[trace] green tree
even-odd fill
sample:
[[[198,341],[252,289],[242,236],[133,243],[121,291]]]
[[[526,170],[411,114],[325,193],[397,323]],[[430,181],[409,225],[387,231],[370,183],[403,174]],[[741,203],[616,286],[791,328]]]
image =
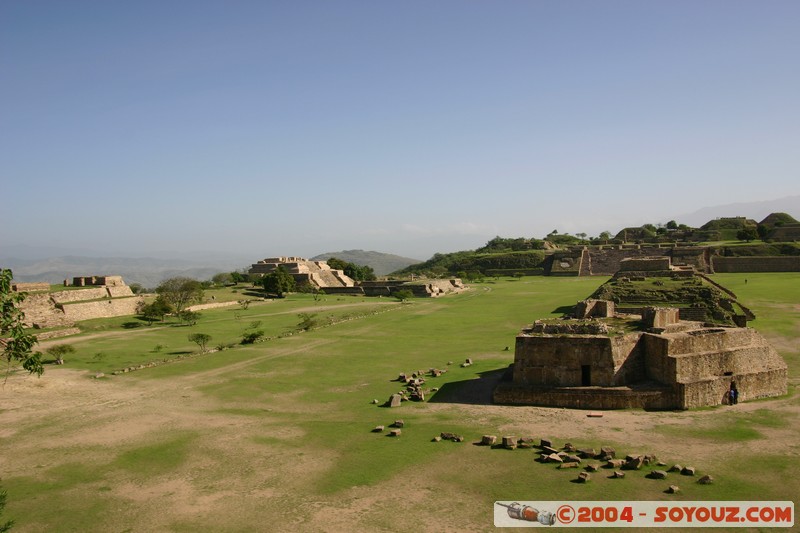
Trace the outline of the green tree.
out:
[[[230,273],[231,281],[234,283],[244,283],[248,281],[249,281],[248,275],[247,274],[234,271]]]
[[[666,223],[666,228],[671,230],[675,230],[679,227],[676,221],[675,220],[671,220]]]
[[[766,241],[770,232],[770,228],[763,224],[758,224],[757,229],[758,238],[762,240],[762,241]]]
[[[159,295],[154,301],[149,304],[140,304],[137,309],[137,313],[150,325],[157,320],[164,322],[163,321],[165,316],[175,311],[167,301]]]
[[[242,337],[241,344],[245,345],[248,344],[253,344],[259,341],[263,338],[264,334],[264,330],[256,330],[258,331],[242,333]]]
[[[332,269],[337,270],[345,270],[349,263],[336,257],[332,257],[325,261]]]
[[[2,350],[2,355],[7,364],[6,375],[6,381],[10,372],[12,363],[21,362],[24,369],[31,373],[35,373],[40,377],[44,370],[41,360],[41,353],[32,351],[34,345],[38,342],[36,336],[25,332],[24,319],[24,314],[19,307],[26,297],[26,293],[11,291],[11,283],[13,276],[12,271],[8,269],[0,269],[0,346]]]
[[[156,293],[160,296],[174,309],[176,313],[180,313],[184,308],[193,303],[200,302],[204,296],[202,285],[199,281],[186,277],[175,277],[163,281],[156,289]]]
[[[409,299],[413,297],[413,292],[408,289],[403,289],[393,292],[392,294],[395,298],[401,302],[404,302]]]
[[[60,345],[56,345],[51,347],[46,350],[46,354],[47,353],[55,358],[55,364],[60,365],[64,365],[64,356],[75,352],[75,349],[72,345],[62,344]]]
[[[331,257],[325,262],[333,269],[338,270],[342,270],[344,274],[356,281],[373,281],[377,278],[372,267],[364,265],[360,265],[342,260],[335,257]]]
[[[273,294],[280,298],[284,297],[285,293],[292,292],[295,288],[295,280],[283,266],[277,266],[279,267],[269,274],[265,275],[262,279],[262,285],[265,291],[269,294]]]
[[[190,326],[194,326],[197,322],[201,315],[199,312],[188,310],[186,309],[177,314],[179,320],[185,324]]]
[[[214,275],[211,279],[212,283],[217,286],[223,286],[228,285],[233,283],[232,275],[228,272],[222,272]]]
[[[297,315],[300,320],[298,324],[298,328],[304,331],[308,331],[312,329],[317,326],[318,322],[316,318],[316,314],[310,313],[300,313]]]
[[[210,335],[203,333],[194,333],[189,335],[188,336],[188,340],[198,345],[203,353],[205,353],[207,344],[209,343],[212,337]]]
[[[737,239],[749,242],[758,238],[757,228],[751,227],[746,227],[737,231],[736,235]]]
[[[133,294],[140,294],[144,292],[144,288],[141,284],[137,283],[132,283],[128,285]]]

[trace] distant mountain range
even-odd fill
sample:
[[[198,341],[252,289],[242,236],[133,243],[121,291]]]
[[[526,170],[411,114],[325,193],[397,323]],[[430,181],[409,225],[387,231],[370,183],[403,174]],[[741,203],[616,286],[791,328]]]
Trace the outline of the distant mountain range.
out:
[[[45,281],[53,284],[60,283],[64,280],[79,276],[106,275],[121,275],[128,285],[137,283],[147,288],[155,288],[161,281],[172,277],[183,276],[201,280],[210,279],[214,274],[241,269],[243,265],[229,261],[202,262],[174,259],[102,257],[62,256],[42,259],[17,259],[9,257],[0,257],[0,266],[13,270],[14,281],[23,282]]]
[[[36,257],[44,252],[26,254],[31,258],[22,259],[10,256],[6,249],[0,253],[0,267],[12,269],[15,281],[22,282],[44,281],[54,284],[79,276],[104,275],[121,275],[127,284],[137,283],[147,288],[154,288],[162,281],[172,277],[183,276],[206,281],[219,272],[241,271],[255,261],[239,258],[211,257],[207,260],[195,259],[170,259],[150,257],[93,257],[69,255],[54,257]],[[377,275],[384,275],[420,262],[419,260],[379,252],[359,250],[347,250],[322,254],[311,259],[316,260],[324,260],[333,257],[360,265],[371,266]]]
[[[375,274],[379,276],[391,273],[422,261],[392,254],[373,251],[355,250],[346,250],[337,252],[328,252],[315,256],[310,260],[324,261],[334,257],[346,262],[353,263],[362,266],[369,266],[373,268]]]

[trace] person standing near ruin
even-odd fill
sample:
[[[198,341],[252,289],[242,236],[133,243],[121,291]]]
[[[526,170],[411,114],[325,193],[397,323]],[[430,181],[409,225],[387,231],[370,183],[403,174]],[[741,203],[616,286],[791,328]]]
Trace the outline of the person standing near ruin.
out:
[[[738,391],[737,386],[735,380],[732,380],[730,385],[729,396],[729,404],[734,405],[738,403]]]

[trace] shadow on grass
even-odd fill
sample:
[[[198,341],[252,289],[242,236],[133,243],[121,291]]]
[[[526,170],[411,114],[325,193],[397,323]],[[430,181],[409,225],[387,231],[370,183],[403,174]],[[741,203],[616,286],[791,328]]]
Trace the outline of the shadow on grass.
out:
[[[194,353],[191,351],[171,351],[173,352],[168,352],[169,355],[184,355]]]
[[[447,383],[441,386],[439,390],[428,401],[432,403],[454,403],[487,405],[493,403],[492,398],[494,389],[503,378],[506,373],[510,371],[511,365],[507,368],[502,368],[479,373],[479,378],[472,379]]]
[[[266,296],[264,292],[260,291],[256,292],[255,290],[242,290],[240,294],[251,297],[259,298],[263,298]]]
[[[561,306],[554,309],[551,313],[552,314],[572,315],[575,309],[574,305],[570,306]]]

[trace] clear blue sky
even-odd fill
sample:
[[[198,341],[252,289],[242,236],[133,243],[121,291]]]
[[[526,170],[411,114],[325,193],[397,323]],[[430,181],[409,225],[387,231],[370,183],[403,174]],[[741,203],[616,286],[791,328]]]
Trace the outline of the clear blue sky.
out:
[[[800,2],[796,1],[354,1],[48,1],[4,0],[0,5],[0,179],[2,183],[0,246],[20,244],[107,249],[118,252],[217,250],[254,256],[305,255],[356,247],[427,259],[432,253],[478,247],[494,235],[540,237],[551,231],[597,234],[647,222],[659,223],[706,206],[800,195]]]

